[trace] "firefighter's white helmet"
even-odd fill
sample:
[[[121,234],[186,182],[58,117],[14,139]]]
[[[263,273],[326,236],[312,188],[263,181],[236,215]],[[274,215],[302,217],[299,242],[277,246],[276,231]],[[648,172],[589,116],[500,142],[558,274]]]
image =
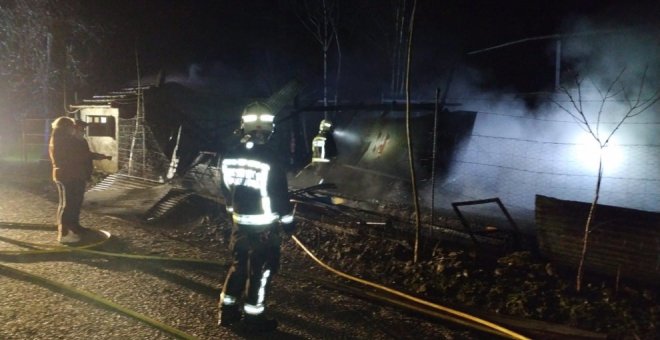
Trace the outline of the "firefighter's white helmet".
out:
[[[268,105],[260,102],[253,102],[245,107],[241,117],[241,128],[243,135],[241,142],[245,143],[264,144],[268,141],[274,130],[274,114]]]
[[[323,119],[320,123],[319,130],[320,133],[327,132],[331,130],[332,126],[333,126],[331,121],[327,119]]]

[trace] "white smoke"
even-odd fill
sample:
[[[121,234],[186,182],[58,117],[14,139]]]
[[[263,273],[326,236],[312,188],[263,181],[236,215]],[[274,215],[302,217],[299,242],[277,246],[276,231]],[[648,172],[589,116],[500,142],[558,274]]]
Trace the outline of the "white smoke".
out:
[[[451,174],[436,185],[435,195],[438,209],[450,209],[451,202],[499,197],[507,207],[515,212],[519,218],[533,220],[534,196],[540,194],[571,200],[591,202],[595,191],[599,147],[594,138],[564,110],[557,105],[561,105],[575,114],[574,104],[583,110],[595,135],[600,137],[602,142],[614,131],[605,155],[605,169],[600,203],[653,211],[660,210],[660,132],[660,107],[657,103],[638,115],[625,120],[618,130],[614,130],[637,99],[644,101],[658,94],[660,87],[660,48],[658,35],[634,29],[599,25],[585,21],[574,21],[568,25],[562,40],[561,85],[574,96],[572,100],[560,91],[537,97],[537,106],[531,109],[523,98],[507,89],[497,92],[483,93],[478,84],[485,79],[472,69],[452,84],[449,100],[462,103],[462,109],[478,112],[472,135],[457,151]],[[616,86],[609,92],[607,100],[601,101],[609,86],[616,81]],[[577,93],[576,74],[581,80],[580,93]],[[429,187],[424,190],[424,200],[428,203]],[[556,41],[548,41],[548,48],[556,48]]]

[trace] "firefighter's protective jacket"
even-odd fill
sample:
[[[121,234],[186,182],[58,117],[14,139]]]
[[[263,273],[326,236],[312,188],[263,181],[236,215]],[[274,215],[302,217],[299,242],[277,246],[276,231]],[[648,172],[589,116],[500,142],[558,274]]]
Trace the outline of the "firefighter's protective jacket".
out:
[[[266,146],[257,144],[251,148],[241,145],[235,150],[226,154],[222,161],[222,175],[221,188],[226,204],[227,212],[231,214],[235,224],[246,226],[253,226],[257,231],[260,227],[269,226],[278,222],[285,224],[293,224],[293,215],[292,206],[289,200],[287,179],[284,167],[275,156],[275,152]]]
[[[329,162],[337,156],[337,150],[335,142],[332,131],[322,131],[312,140],[312,162],[321,163]]]

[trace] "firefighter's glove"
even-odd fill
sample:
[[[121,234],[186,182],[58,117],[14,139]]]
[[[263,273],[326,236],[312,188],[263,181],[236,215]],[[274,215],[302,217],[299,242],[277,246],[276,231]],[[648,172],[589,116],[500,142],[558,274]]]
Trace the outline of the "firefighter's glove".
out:
[[[281,225],[282,229],[287,236],[290,236],[295,232],[296,228],[295,222],[293,222],[284,224]]]

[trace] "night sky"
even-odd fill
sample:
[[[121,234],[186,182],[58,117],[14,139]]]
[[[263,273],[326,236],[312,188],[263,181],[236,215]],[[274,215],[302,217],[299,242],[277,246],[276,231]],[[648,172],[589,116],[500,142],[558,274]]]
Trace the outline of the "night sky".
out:
[[[274,0],[236,1],[188,1],[121,0],[117,1],[95,1],[84,5],[90,16],[104,27],[103,57],[98,63],[97,81],[108,87],[135,78],[135,50],[139,53],[143,74],[153,74],[163,69],[168,75],[189,74],[192,65],[196,65],[196,73],[207,78],[239,79],[252,83],[265,94],[294,76],[301,76],[314,86],[320,86],[322,67],[320,46],[304,28],[294,12],[295,1]],[[554,73],[554,44],[547,40],[526,43],[468,57],[468,52],[524,38],[568,32],[573,25],[585,20],[613,28],[658,29],[658,16],[660,5],[659,1],[631,2],[604,0],[576,1],[442,1],[419,0],[415,25],[412,78],[419,95],[428,97],[444,80],[453,64],[479,71],[479,86],[486,88],[508,88],[514,91],[531,92],[552,89]],[[342,54],[342,91],[357,101],[366,97],[378,98],[386,89],[389,79],[387,40],[383,32],[391,33],[392,29],[388,24],[391,14],[390,1],[340,1],[338,25]],[[330,48],[330,71],[335,72],[335,46]]]

